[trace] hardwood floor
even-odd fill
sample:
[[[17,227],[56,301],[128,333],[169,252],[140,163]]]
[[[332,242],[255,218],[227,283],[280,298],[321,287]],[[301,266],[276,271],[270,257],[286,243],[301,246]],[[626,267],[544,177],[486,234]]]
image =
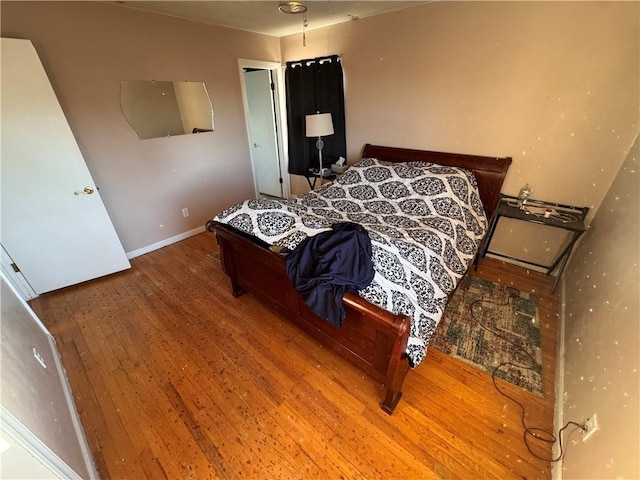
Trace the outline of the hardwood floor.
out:
[[[441,478],[551,478],[549,463],[533,457],[524,446],[519,407],[495,391],[489,375],[430,348],[426,360],[406,377],[403,398],[391,417],[379,408],[383,388],[263,306],[250,295],[235,299],[221,269],[213,234],[204,233],[133,260],[131,270],[39,297],[30,304],[56,338],[100,477],[121,479],[198,478],[352,478],[388,479]],[[538,293],[544,358],[544,399],[502,382],[499,386],[525,405],[527,424],[551,431],[553,422],[554,384],[558,298],[549,294],[550,278],[492,259],[484,259],[476,275]],[[533,444],[535,453],[550,458],[551,446]]]

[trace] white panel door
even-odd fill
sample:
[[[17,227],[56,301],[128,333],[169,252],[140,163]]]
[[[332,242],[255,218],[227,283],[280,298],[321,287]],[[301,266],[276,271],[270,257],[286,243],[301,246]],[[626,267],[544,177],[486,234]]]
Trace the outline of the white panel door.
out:
[[[130,265],[44,69],[30,40],[3,39],[1,41],[1,215],[0,240],[31,286],[39,294],[129,268]]]
[[[32,454],[55,472],[61,478],[96,478],[95,469],[84,433],[54,339],[31,309],[8,284],[4,276],[0,275],[0,294],[2,298],[0,309],[0,327],[2,346],[0,357],[3,370],[0,379],[0,430],[9,432],[12,437],[30,450]],[[6,471],[2,454],[3,463],[0,467],[0,478],[29,478],[25,476],[14,476],[15,472]]]
[[[271,86],[270,70],[255,70],[244,73],[246,91],[249,114],[249,134],[251,146],[251,154],[258,190],[261,193],[277,197],[282,197],[282,185],[278,153],[273,92]]]

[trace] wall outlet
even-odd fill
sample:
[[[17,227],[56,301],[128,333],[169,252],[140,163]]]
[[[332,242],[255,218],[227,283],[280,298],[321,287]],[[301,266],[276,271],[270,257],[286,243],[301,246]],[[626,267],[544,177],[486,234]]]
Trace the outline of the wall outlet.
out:
[[[184,208],[183,207],[182,212],[183,217],[189,217],[189,212],[188,208]]]
[[[585,442],[599,429],[596,412],[592,416],[587,419],[584,423],[584,427],[583,432],[582,441]]]

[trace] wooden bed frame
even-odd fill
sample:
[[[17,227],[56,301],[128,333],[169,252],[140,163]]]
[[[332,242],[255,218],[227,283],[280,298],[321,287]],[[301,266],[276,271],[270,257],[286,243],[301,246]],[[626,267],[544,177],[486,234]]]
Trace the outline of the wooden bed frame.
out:
[[[405,351],[410,330],[411,319],[407,316],[393,314],[349,292],[344,297],[346,317],[341,328],[335,327],[313,313],[291,284],[285,271],[285,257],[268,250],[259,240],[255,240],[226,225],[211,221],[207,228],[215,233],[220,249],[220,254],[223,271],[230,277],[233,295],[237,297],[246,292],[251,293],[298,326],[304,331],[360,368],[375,381],[381,383],[385,389],[384,398],[380,407],[391,415],[402,395],[401,389],[406,375],[410,368]],[[445,165],[464,167],[474,172],[488,219],[496,206],[503,182],[512,159],[423,151],[366,144],[363,150],[362,159],[371,157],[390,162],[425,161]]]

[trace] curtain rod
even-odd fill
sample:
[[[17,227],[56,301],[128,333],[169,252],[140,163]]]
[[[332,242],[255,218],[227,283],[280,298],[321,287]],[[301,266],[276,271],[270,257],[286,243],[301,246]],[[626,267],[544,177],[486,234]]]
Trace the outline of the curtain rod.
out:
[[[317,63],[321,64],[327,62],[340,62],[340,57],[337,55],[332,55],[330,56],[318,57],[309,59],[305,59],[294,61],[286,62],[286,66],[291,68],[300,67],[304,65],[309,65]]]

